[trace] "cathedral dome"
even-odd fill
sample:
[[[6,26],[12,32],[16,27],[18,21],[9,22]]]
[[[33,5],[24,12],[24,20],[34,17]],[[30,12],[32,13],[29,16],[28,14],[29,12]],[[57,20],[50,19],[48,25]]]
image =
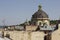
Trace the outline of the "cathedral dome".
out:
[[[45,13],[41,8],[41,5],[39,5],[39,7],[38,11],[33,14],[32,17],[33,18],[49,18],[47,14],[46,15],[46,11]]]

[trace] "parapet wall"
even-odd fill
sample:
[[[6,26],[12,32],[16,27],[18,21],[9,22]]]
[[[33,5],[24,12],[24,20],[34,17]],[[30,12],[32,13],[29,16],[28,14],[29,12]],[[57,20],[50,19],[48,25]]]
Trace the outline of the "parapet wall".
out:
[[[4,31],[4,35],[8,34],[6,33],[10,34],[10,38],[14,40],[44,40],[44,33],[42,32],[37,31],[37,32],[24,31]]]

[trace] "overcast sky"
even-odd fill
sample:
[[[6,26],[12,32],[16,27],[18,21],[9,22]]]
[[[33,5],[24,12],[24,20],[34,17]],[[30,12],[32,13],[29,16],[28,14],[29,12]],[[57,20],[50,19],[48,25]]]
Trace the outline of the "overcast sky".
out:
[[[22,23],[26,21],[26,19],[30,20],[32,16],[32,14],[34,14],[38,9],[38,5],[42,4],[40,5],[42,5],[42,9],[48,14],[50,19],[52,20],[53,19],[59,19],[60,15],[60,0],[0,0],[0,25],[3,25],[4,24],[3,20],[4,20],[6,25],[11,25],[18,24]]]

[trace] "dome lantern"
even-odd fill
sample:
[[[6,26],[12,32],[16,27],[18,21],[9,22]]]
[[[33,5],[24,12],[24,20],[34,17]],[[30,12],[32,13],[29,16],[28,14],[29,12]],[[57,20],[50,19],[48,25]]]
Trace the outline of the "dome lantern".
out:
[[[41,10],[42,8],[42,6],[40,4],[38,7],[38,10]]]

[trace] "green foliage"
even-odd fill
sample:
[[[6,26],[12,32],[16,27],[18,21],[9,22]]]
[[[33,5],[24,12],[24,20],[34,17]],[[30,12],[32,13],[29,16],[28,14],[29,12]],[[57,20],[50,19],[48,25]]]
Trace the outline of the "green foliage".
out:
[[[26,23],[21,23],[20,26],[24,26],[25,24]]]
[[[52,20],[51,19],[50,24],[57,24],[57,20]]]
[[[20,26],[23,26],[27,24],[27,22],[23,22],[25,23],[21,23]],[[31,21],[28,21],[29,24],[31,24]]]

